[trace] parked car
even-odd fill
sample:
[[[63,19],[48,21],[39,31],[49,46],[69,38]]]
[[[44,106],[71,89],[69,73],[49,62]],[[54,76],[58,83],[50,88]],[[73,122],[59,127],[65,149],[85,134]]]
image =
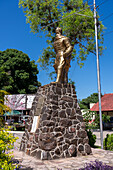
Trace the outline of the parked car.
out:
[[[103,124],[103,129],[106,130],[112,130],[113,126],[113,117],[110,117],[110,121],[106,123],[104,121]]]
[[[23,121],[19,120],[18,122],[14,124],[14,126],[16,129],[17,130],[24,130],[25,128],[25,123]]]
[[[24,116],[20,116],[18,122],[17,121],[14,125],[17,131],[18,130],[25,130],[25,124],[27,120],[30,116],[28,115],[22,115]]]
[[[25,123],[28,119],[30,116],[28,115],[22,115],[24,116],[20,116],[20,120],[24,122]]]
[[[14,119],[7,119],[8,126],[9,125],[13,125],[14,121]]]

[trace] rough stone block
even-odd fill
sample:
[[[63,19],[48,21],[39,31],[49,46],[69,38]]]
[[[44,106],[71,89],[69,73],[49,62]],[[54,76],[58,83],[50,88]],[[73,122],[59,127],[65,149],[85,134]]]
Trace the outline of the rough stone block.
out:
[[[64,134],[65,128],[61,126],[57,126],[59,127],[55,127],[54,131],[57,132],[63,132]]]
[[[79,109],[77,109],[76,112],[78,115],[82,115],[81,110]]]
[[[85,122],[81,122],[81,124],[80,124],[82,129],[86,130],[85,129]]]
[[[64,88],[61,90],[63,91],[63,95],[66,94],[66,89]]]
[[[65,143],[70,144],[70,140],[67,138],[65,138],[64,141]]]
[[[73,102],[68,102],[69,107],[72,108],[73,106]]]
[[[46,109],[46,106],[43,107],[41,112],[44,113]]]
[[[58,101],[58,95],[53,95],[52,98],[52,100],[57,101]]]
[[[66,118],[66,115],[65,110],[61,110],[59,113],[59,117],[62,118]]]
[[[55,122],[50,120],[46,120],[42,122],[43,126],[54,126],[55,124]]]
[[[68,149],[64,151],[63,154],[64,158],[66,158],[70,157],[68,150]]]
[[[61,95],[61,88],[57,87],[56,88],[56,94]]]
[[[62,136],[62,133],[60,132],[55,132],[54,135],[56,137]]]
[[[50,120],[50,116],[51,117],[49,114],[45,113],[46,114],[42,114],[41,120],[43,121],[46,120]]]
[[[61,136],[62,137],[57,137],[57,142],[59,142],[63,141],[63,137]]]
[[[43,151],[41,153],[41,160],[50,160],[51,158],[51,156],[49,152]]]
[[[32,156],[36,156],[37,151],[36,150],[32,152],[29,154]],[[38,159],[40,159],[39,157]]]
[[[76,132],[76,127],[72,126],[71,125],[68,129],[70,133],[72,133]]]
[[[30,134],[29,139],[29,141],[32,142],[34,138],[33,134],[32,137]]]
[[[70,144],[65,143],[67,144],[63,144],[62,148],[64,151],[68,149],[69,145]]]
[[[70,145],[68,149],[69,155],[75,157],[73,156],[77,156],[77,149],[75,145]]]
[[[78,144],[83,144],[83,138],[79,138],[78,140]]]
[[[42,129],[42,133],[46,133],[49,132],[49,127],[45,126],[43,127],[42,127],[41,131]]]
[[[77,146],[78,139],[71,139],[70,142],[70,144],[75,144],[73,145]]]
[[[71,108],[67,108],[66,111],[66,112],[69,116],[70,114],[71,116],[72,110]]]
[[[54,117],[58,117],[58,111],[57,110],[53,110],[52,115]]]
[[[56,146],[56,140],[53,134],[52,133],[48,133],[46,134],[41,134],[39,135],[39,139],[38,144],[40,149],[44,150],[49,151],[55,148]]]
[[[71,139],[74,137],[74,134],[72,133],[67,133],[63,136],[66,138]]]
[[[52,105],[51,109],[52,107],[52,110],[57,110],[59,107],[55,105]]]
[[[73,102],[73,98],[69,96],[64,96],[60,99],[68,102]]]
[[[59,156],[55,154],[53,157],[53,159],[59,159],[60,157]]]
[[[58,101],[52,100],[51,99],[51,104],[58,105]]]
[[[86,138],[87,134],[88,133],[84,130],[79,130],[77,134],[78,136],[78,137],[82,138]]]
[[[83,122],[83,117],[82,116],[78,116],[78,114],[76,118],[81,122]]]
[[[71,121],[74,122],[72,124],[76,126],[79,122],[76,118],[75,120]]]
[[[68,87],[67,89],[67,93],[71,93],[71,88]]]
[[[82,152],[83,150],[84,152],[84,146],[81,144],[79,144],[78,147],[78,151]]]
[[[62,154],[61,153],[59,148],[57,147],[55,150],[55,154],[58,155]]]
[[[88,137],[83,139],[83,144],[87,143],[85,144],[88,144],[89,140]]]
[[[72,125],[72,121],[66,118],[62,118],[60,122],[61,126],[68,127]]]
[[[91,148],[89,144],[85,144],[84,148],[85,146],[85,152],[88,154],[92,153]]]

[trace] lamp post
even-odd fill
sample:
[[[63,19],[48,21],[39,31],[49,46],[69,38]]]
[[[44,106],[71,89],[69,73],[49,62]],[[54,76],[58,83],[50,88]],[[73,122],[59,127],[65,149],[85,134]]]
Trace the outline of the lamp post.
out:
[[[98,34],[97,19],[96,13],[96,9],[95,0],[94,1],[94,13],[95,27],[95,35],[96,45],[96,49],[97,63],[97,72],[98,86],[98,91],[99,105],[99,109],[100,123],[100,130],[101,144],[101,149],[103,149],[103,132],[102,119],[101,104],[101,93],[100,78],[100,70],[99,61],[99,57],[98,42],[98,36],[97,38]]]

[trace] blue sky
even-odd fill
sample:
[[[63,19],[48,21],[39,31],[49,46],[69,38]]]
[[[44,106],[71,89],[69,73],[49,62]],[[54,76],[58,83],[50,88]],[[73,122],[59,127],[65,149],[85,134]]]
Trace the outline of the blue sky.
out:
[[[26,24],[26,18],[24,15],[23,11],[18,6],[18,0],[0,0],[0,51],[4,51],[8,48],[16,49],[22,51],[27,54],[31,58],[29,59],[37,61],[39,56],[40,56],[43,49],[43,48],[47,47],[46,41],[44,37],[42,38],[37,37],[37,35],[30,32],[30,29],[29,24]],[[106,2],[99,6],[99,7],[97,11],[99,12],[100,18],[103,22],[104,26],[108,29],[105,30],[104,41],[104,46],[108,48],[104,51],[102,56],[100,56],[100,66],[101,86],[101,90],[102,94],[107,93],[113,93],[113,38],[113,33],[108,33],[113,30],[113,15],[104,20],[103,19],[109,15],[113,12],[113,0],[107,0]],[[77,96],[78,99],[82,99],[87,97],[91,94],[95,92],[98,92],[97,81],[97,73],[96,60],[96,56],[92,54],[90,54],[85,62],[85,65],[81,68],[80,69],[76,62],[73,62],[70,69],[69,76],[73,81],[75,81]],[[48,74],[45,70],[44,72],[38,65],[39,72],[38,76],[38,80],[44,85],[50,83],[51,81],[49,78]],[[101,3],[105,0],[96,0],[96,5],[102,4]],[[93,4],[93,0],[90,0],[91,4]]]

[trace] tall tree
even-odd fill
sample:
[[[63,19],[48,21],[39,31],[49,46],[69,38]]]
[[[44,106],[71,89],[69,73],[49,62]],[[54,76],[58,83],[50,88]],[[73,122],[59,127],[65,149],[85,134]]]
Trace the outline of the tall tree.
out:
[[[81,100],[80,102],[79,100],[79,105],[81,109],[90,109],[90,103],[97,103],[98,101],[98,93],[94,93],[92,94],[86,98]],[[101,94],[101,96],[102,96],[102,95]]]
[[[36,65],[34,60],[32,61],[30,61],[30,59],[27,54],[26,54],[21,51],[19,51],[15,49],[8,49],[4,51],[0,51],[0,88],[1,90],[5,90],[10,93],[12,94],[25,93],[35,93],[37,90],[38,85],[37,76],[38,72],[37,65]]]
[[[26,17],[27,17],[27,21],[30,25],[31,31],[39,34],[41,31],[45,33],[45,35],[47,38],[48,48],[44,49],[42,54],[38,60],[43,69],[49,68],[47,67],[54,64],[55,54],[53,48],[53,44],[55,36],[55,30],[57,26],[61,27],[63,31],[63,34],[70,38],[72,44],[74,48],[72,56],[73,61],[74,60],[76,59],[81,68],[84,64],[84,62],[89,54],[90,53],[94,53],[95,55],[95,37],[94,24],[94,20],[92,6],[88,6],[88,0],[87,1],[81,0],[61,0],[63,1],[57,0],[19,0],[19,6],[22,7]],[[103,46],[102,47],[103,39],[103,31],[104,27],[101,22],[98,22],[98,25],[100,25],[100,28],[98,34],[98,38],[100,41],[99,51],[101,55],[102,54]]]

